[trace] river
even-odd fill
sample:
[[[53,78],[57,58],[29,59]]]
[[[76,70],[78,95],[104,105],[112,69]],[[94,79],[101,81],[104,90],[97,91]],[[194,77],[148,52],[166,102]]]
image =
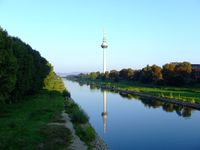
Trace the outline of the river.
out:
[[[130,95],[125,96],[118,93],[107,91],[103,91],[92,86],[88,85],[81,85],[78,83],[63,79],[66,86],[75,102],[80,105],[83,110],[87,113],[90,119],[90,122],[96,131],[106,143],[111,150],[158,150],[200,150],[200,111],[171,104],[153,100],[140,99],[136,96]]]

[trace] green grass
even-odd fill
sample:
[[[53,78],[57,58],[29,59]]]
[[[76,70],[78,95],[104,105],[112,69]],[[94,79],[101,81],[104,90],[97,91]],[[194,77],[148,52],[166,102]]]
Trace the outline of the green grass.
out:
[[[89,118],[85,112],[75,103],[71,100],[67,99],[66,103],[65,101],[65,105],[66,109],[65,107],[65,112],[69,114],[70,117],[72,122],[74,123],[83,124],[88,122],[89,120]]]
[[[69,114],[70,117],[74,127],[76,134],[88,147],[88,149],[92,149],[93,147],[91,143],[91,142],[95,140],[96,135],[94,129],[88,124],[89,118],[85,112],[73,101],[69,99],[68,98],[65,102],[65,112]]]
[[[53,122],[62,121],[60,114],[63,109],[64,103],[64,99],[61,94],[52,93],[46,92],[48,91],[44,91],[39,94],[32,96],[28,97],[21,102],[16,104],[6,105],[0,106],[0,149],[13,150],[21,150],[26,149],[30,150],[39,149],[50,149],[48,145],[49,144],[53,143],[52,141],[58,140],[56,133],[51,134],[53,130],[60,131],[58,132],[59,136],[63,137],[67,140],[64,142],[54,142],[54,147],[54,148],[61,149],[64,147],[68,146],[71,140],[71,134],[69,130],[60,126],[55,127],[47,125],[48,123]]]
[[[52,150],[66,150],[67,148],[71,143],[72,136],[71,135],[71,131],[67,128],[61,125],[47,125],[42,128],[41,127],[40,133],[43,138],[45,138],[44,142],[39,145],[39,149]]]
[[[94,129],[91,127],[83,127],[79,124],[75,123],[74,126],[76,134],[78,135],[81,140],[85,142],[88,147],[88,149],[92,149],[91,141],[92,142],[93,142],[96,136],[95,133]]]
[[[200,88],[196,87],[176,87],[162,86],[148,85],[136,83],[132,82],[133,83],[123,82],[121,83],[115,83],[113,84],[120,88],[125,89],[132,91],[141,92],[149,94],[156,96],[162,97],[173,98],[185,101],[200,103]]]
[[[173,98],[194,103],[200,103],[200,85],[193,86],[177,87],[163,86],[159,86],[151,84],[144,84],[136,82],[130,81],[122,81],[116,82],[108,81],[96,80],[92,81],[90,80],[86,80],[84,81],[79,81],[82,82],[87,82],[95,84],[101,86],[111,87],[129,91],[140,92],[156,96],[162,97]]]

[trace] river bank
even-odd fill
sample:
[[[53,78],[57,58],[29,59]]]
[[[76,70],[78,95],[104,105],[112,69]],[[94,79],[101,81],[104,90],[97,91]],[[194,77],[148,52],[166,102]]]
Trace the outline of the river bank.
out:
[[[161,101],[170,103],[180,105],[186,107],[192,108],[200,110],[200,104],[190,103],[191,102],[181,101],[176,99],[163,97],[154,96],[143,93],[131,91],[123,90],[117,88],[103,87],[103,86],[100,88],[108,90],[116,91],[123,95],[132,94],[133,94],[142,98],[152,99],[159,100]]]
[[[70,130],[62,125],[56,125],[56,123],[63,123],[64,121],[60,115],[63,110],[64,103],[64,99],[61,93],[55,92],[51,92],[44,90],[37,94],[27,97],[19,103],[6,105],[0,107],[0,123],[1,121],[0,128],[0,149],[42,149],[40,150],[47,149],[68,149],[72,141],[72,135]]]
[[[95,130],[108,145],[110,149],[149,149],[150,146],[152,150],[153,149],[158,150],[163,148],[168,149],[196,149],[193,147],[199,145],[198,142],[199,136],[198,132],[193,132],[198,130],[200,111],[194,109],[152,99],[142,99],[138,96],[103,89],[94,85],[88,84],[88,85],[63,79],[64,82],[71,94],[75,102],[87,113],[90,118],[90,122],[95,129]],[[102,116],[102,112],[106,112],[107,116]],[[188,141],[183,143],[182,141]]]
[[[168,95],[162,93],[167,93],[166,92],[168,90],[170,90],[167,92],[181,93],[179,92],[187,92],[186,89],[182,88],[183,91],[177,91],[179,90],[175,88],[172,90],[167,89],[165,90],[164,88],[162,89],[161,88],[158,90],[157,91],[152,87],[152,89],[150,92],[151,87],[148,87],[149,92],[143,87],[140,85],[135,88],[134,85],[132,86],[129,84],[110,82],[106,82],[95,80],[82,80],[71,78],[69,78],[69,80],[77,82],[79,82],[80,85],[84,84],[88,84],[95,88],[95,87],[103,89],[117,92],[124,96],[130,94],[132,94],[141,97],[141,98],[150,99],[160,100],[161,101],[179,105],[182,106],[200,110],[200,103],[195,101],[194,98],[190,100],[190,99],[187,100],[181,99],[180,93],[178,97],[172,95],[172,93],[171,93]],[[195,94],[199,96],[199,91],[194,91],[193,93]],[[161,93],[160,93],[161,90],[165,91],[165,92]],[[191,93],[189,90],[190,94],[192,94],[192,92]],[[154,89],[154,92],[151,92],[153,91]],[[192,91],[192,89],[190,90]]]
[[[75,102],[72,98],[68,97],[66,97],[65,104],[65,111],[63,112],[63,116],[65,116],[65,121],[68,122],[67,126],[71,131],[73,135],[74,139],[72,145],[72,149],[77,150],[79,150],[81,147],[82,150],[86,149],[99,150],[108,150],[108,147],[99,135],[95,131],[91,125],[89,121],[89,117],[85,113]]]
[[[88,149],[88,146],[77,136],[72,123],[68,114],[64,113],[64,104],[66,100],[61,93],[55,92],[49,92],[45,90],[33,96],[26,97],[26,100],[16,104],[8,105],[1,106],[0,113],[0,149],[38,149],[42,150],[47,149],[71,149],[76,150],[83,149]],[[95,139],[92,144],[94,150],[107,149],[105,144],[101,138],[95,133]]]

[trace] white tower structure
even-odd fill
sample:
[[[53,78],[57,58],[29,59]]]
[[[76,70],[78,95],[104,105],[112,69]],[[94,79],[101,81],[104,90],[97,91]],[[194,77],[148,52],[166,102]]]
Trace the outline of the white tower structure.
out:
[[[107,72],[106,71],[106,56],[105,49],[109,47],[108,46],[106,39],[105,33],[103,33],[103,41],[101,45],[101,46],[103,49],[103,73]]]
[[[103,119],[104,133],[106,133],[107,117],[107,115],[106,106],[107,108],[106,103],[107,105],[106,98],[106,91],[103,91],[103,110],[102,115]]]

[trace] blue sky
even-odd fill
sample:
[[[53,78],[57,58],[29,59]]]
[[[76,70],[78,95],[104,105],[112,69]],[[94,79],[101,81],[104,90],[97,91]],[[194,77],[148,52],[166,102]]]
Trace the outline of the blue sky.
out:
[[[103,28],[106,32],[109,46],[107,50],[107,66],[108,70],[115,69],[127,68],[131,67],[136,69],[141,68],[149,64],[155,64],[162,65],[169,62],[180,61],[188,61],[192,63],[200,63],[200,0],[110,0],[20,0],[0,0],[0,26],[8,31],[10,35],[17,36],[37,50],[52,63],[57,72],[85,72],[102,70],[102,50],[100,46],[102,41],[102,34]]]

